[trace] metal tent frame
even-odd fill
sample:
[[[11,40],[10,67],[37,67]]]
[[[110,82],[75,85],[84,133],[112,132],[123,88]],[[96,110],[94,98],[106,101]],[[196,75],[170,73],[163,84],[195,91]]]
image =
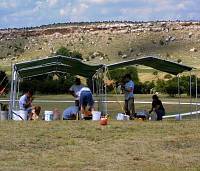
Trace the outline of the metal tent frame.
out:
[[[15,107],[16,109],[16,104],[17,88],[18,90],[20,80],[22,79],[50,73],[70,73],[82,76],[88,78],[92,80],[93,86],[92,84],[93,93],[95,93],[95,83],[98,84],[98,91],[96,91],[96,95],[101,95],[99,102],[106,103],[107,92],[106,87],[105,80],[107,77],[105,73],[109,70],[113,70],[113,69],[126,67],[132,65],[144,65],[165,72],[178,76],[178,82],[179,102],[180,104],[180,85],[179,74],[186,71],[190,71],[191,72],[193,68],[191,67],[167,60],[164,60],[157,57],[151,56],[120,62],[108,65],[102,65],[104,64],[96,65],[89,65],[85,63],[78,59],[59,55],[59,56],[48,57],[41,59],[33,60],[26,62],[17,63],[12,65],[12,76],[11,85],[10,98],[9,117],[11,120],[12,116],[12,112]],[[107,114],[107,104],[103,106],[103,113]],[[197,79],[196,77],[196,99],[197,97]],[[190,80],[190,98],[191,96],[191,79]],[[189,77],[191,78],[191,73]]]

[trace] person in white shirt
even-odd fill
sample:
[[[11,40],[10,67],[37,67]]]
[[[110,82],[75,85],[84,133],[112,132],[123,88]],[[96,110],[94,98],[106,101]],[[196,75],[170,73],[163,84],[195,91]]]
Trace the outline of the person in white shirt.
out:
[[[75,80],[75,84],[71,86],[69,90],[72,96],[74,96],[75,100],[75,105],[78,106],[79,106],[79,91],[84,87],[81,83],[81,82],[80,78],[76,78]]]
[[[124,77],[125,85],[124,84],[123,89],[125,96],[125,107],[124,105],[125,113],[128,115],[130,115],[130,117],[134,117],[135,116],[135,112],[134,97],[134,83],[131,79],[131,75],[130,74],[126,74]]]

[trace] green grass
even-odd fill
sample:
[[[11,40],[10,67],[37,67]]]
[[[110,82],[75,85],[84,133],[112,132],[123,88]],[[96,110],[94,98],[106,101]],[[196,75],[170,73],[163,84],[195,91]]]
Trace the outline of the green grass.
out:
[[[64,121],[46,122],[42,121],[30,122],[14,122],[12,121],[0,123],[0,170],[70,170],[74,171],[85,170],[106,170],[110,171],[123,170],[190,170],[200,170],[200,122],[195,120],[177,122],[173,121],[153,122],[147,122],[133,121],[127,122],[109,121],[109,125],[105,126],[100,126],[99,122],[87,121]]]

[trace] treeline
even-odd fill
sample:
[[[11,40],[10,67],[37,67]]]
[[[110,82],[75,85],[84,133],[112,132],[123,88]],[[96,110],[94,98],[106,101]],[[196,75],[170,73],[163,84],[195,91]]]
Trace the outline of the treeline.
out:
[[[112,84],[108,86],[108,89],[110,93],[114,93],[114,88],[118,86],[118,83],[122,82],[122,80],[123,76],[127,73],[131,74],[133,80],[135,84],[135,91],[134,89],[135,94],[152,94],[156,92],[167,94],[172,97],[174,97],[178,95],[179,94],[177,93],[190,95],[190,76],[181,76],[179,79],[179,84],[180,86],[178,91],[178,79],[177,77],[173,77],[169,74],[165,75],[165,79],[159,79],[151,81],[147,81],[143,83],[139,81],[137,70],[135,67],[128,67],[126,68],[120,69],[116,69],[110,72],[111,77],[114,81],[114,85]],[[196,96],[196,79],[195,75],[191,75],[191,92],[192,96]],[[197,93],[200,94],[200,79],[197,79]]]
[[[42,94],[62,94],[67,93],[69,89],[74,82],[75,76],[73,76],[69,74],[58,74],[54,75],[46,75],[30,78],[23,80],[20,84],[20,91],[24,92],[29,89],[33,90],[35,93]]]

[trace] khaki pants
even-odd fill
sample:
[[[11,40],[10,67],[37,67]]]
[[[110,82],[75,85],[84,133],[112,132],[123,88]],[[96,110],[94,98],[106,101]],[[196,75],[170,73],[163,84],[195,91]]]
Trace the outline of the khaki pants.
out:
[[[124,109],[126,114],[129,115],[134,116],[135,114],[135,107],[134,102],[134,98],[134,97],[127,100],[125,100],[125,104]]]

